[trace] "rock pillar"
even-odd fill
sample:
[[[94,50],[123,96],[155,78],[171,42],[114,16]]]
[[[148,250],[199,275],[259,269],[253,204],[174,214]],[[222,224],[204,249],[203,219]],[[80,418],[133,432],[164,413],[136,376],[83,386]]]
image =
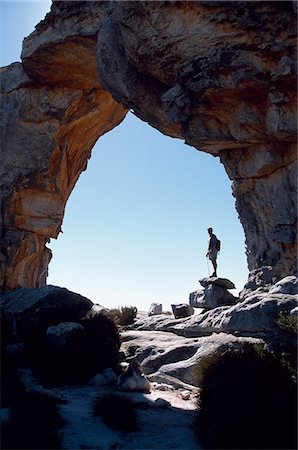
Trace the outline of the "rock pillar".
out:
[[[81,172],[86,169],[93,147],[99,137],[120,123],[128,111],[113,99],[110,93],[102,89],[98,79],[96,68],[95,48],[101,13],[100,5],[92,10],[93,2],[84,2],[84,9],[72,2],[59,2],[59,5],[53,4],[51,13],[23,43],[22,61],[1,69],[1,110],[3,119],[1,123],[1,156],[0,179],[1,205],[1,233],[0,290],[11,290],[19,287],[36,288],[45,285],[51,252],[46,246],[49,238],[56,238],[61,230],[66,202]]]

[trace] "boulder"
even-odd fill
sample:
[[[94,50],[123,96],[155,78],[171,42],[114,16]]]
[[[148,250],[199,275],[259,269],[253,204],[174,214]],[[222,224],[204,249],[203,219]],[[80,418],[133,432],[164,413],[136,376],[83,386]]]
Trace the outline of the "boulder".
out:
[[[211,284],[206,284],[205,290],[199,290],[194,292],[189,295],[189,302],[192,307],[210,309],[216,308],[220,306],[230,305],[234,305],[239,299],[235,297],[225,288],[217,285]]]
[[[80,323],[63,322],[57,325],[48,328],[44,338],[33,348],[35,352],[33,362],[39,375],[44,383],[56,385],[84,383],[88,381],[97,374],[105,369],[116,366],[119,362],[119,353],[120,341],[117,327],[113,320],[102,314],[98,313],[92,316],[87,313],[87,316],[82,319]]]
[[[224,278],[214,277],[210,277],[208,278],[204,278],[199,280],[200,284],[204,287],[206,287],[210,285],[218,286],[227,289],[235,289],[235,286],[233,282],[228,279]]]
[[[187,390],[183,390],[185,391],[181,391],[180,394],[182,399],[184,400],[188,400],[190,399],[191,391]]]
[[[178,319],[188,317],[194,314],[194,310],[192,306],[187,304],[178,304],[176,305],[172,304],[171,306],[175,319]]]
[[[157,407],[162,408],[167,408],[171,407],[171,403],[163,398],[156,398],[154,402]]]
[[[45,333],[48,327],[59,324],[61,322],[79,322],[91,308],[93,304],[89,299],[64,288],[49,285],[38,289],[31,289],[21,288],[7,293],[1,296],[0,303],[1,314],[4,318],[8,334],[12,335],[14,339],[25,342],[39,338]]]
[[[288,276],[277,282],[269,291],[271,293],[290,294],[294,295],[298,293],[298,278],[295,276]]]
[[[118,329],[114,321],[105,315],[105,309],[99,305],[95,305],[88,299],[65,289],[52,286],[48,286],[38,289],[22,289],[3,295],[1,299],[1,310],[5,326],[10,330],[9,337],[11,342],[23,342],[29,346],[30,363],[44,384],[74,384],[88,381],[97,373],[107,368],[117,366],[119,358],[120,339]],[[4,340],[9,344],[9,338]]]
[[[83,336],[84,332],[84,327],[78,323],[68,322],[62,322],[56,326],[52,326],[47,329],[45,337],[46,346],[51,350],[55,352],[63,352],[63,351],[67,352],[68,348],[71,344],[72,339],[74,335],[79,335]]]
[[[268,292],[270,289],[277,281],[276,275],[273,266],[261,266],[263,267],[250,271],[247,282],[242,290],[239,295],[240,298],[245,298],[255,293],[261,293]]]
[[[134,360],[129,365],[125,373],[121,374],[118,379],[117,386],[119,390],[128,391],[135,391],[150,392],[150,383],[143,373],[140,364]]]
[[[148,316],[157,315],[162,313],[162,304],[160,303],[152,303],[150,306],[148,313]]]

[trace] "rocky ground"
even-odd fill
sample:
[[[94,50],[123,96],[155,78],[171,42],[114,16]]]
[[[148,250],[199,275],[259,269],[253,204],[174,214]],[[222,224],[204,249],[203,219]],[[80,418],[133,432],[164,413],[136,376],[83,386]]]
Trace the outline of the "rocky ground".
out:
[[[198,390],[192,386],[187,386],[187,389],[174,387],[163,383],[151,383],[151,392],[147,394],[138,392],[121,392],[117,390],[115,383],[95,385],[91,383],[81,386],[63,386],[52,389],[45,389],[40,386],[29,370],[23,370],[22,375],[28,389],[47,393],[58,400],[59,410],[65,421],[65,425],[58,433],[61,443],[61,449],[120,449],[124,450],[133,449],[197,449],[201,448],[193,428],[193,424],[196,406]],[[115,392],[120,395],[130,398],[136,406],[138,427],[137,431],[127,432],[116,430],[107,426],[101,417],[94,417],[92,413],[92,406],[96,397]],[[9,416],[9,409],[1,409],[2,423]]]
[[[289,340],[293,343],[293,334],[289,327],[294,324],[298,309],[297,296],[297,278],[291,275],[272,286],[260,288],[248,294],[233,305],[223,306],[208,310],[201,310],[188,317],[176,319],[171,312],[148,316],[148,312],[139,312],[133,324],[120,331],[120,355],[123,365],[133,361],[139,363],[144,374],[150,382],[150,392],[126,392],[117,390],[117,375],[110,367],[119,364],[119,336],[115,325],[105,315],[101,306],[93,304],[90,300],[61,288],[50,286],[35,290],[23,289],[3,295],[0,303],[3,323],[5,352],[1,356],[17,365],[21,379],[27,391],[45,392],[56,399],[59,410],[65,420],[65,424],[59,433],[63,449],[201,449],[194,425],[199,393],[199,382],[194,370],[204,359],[240,350],[245,343],[260,344],[274,350]],[[109,428],[100,417],[92,416],[92,406],[95,399],[111,392],[132,399],[137,411],[138,427],[136,431],[126,432]],[[47,355],[40,368],[50,370],[49,376],[53,377],[60,373],[72,377],[72,385],[61,381],[50,388],[51,384],[42,382],[28,363],[30,355]],[[9,417],[11,404],[7,404],[1,411],[1,420],[4,424]],[[41,347],[35,345],[38,336],[42,343]],[[95,353],[98,357],[97,366],[93,365]],[[76,380],[77,373],[86,378]],[[80,373],[83,364],[85,369]],[[70,372],[68,364],[73,368]]]

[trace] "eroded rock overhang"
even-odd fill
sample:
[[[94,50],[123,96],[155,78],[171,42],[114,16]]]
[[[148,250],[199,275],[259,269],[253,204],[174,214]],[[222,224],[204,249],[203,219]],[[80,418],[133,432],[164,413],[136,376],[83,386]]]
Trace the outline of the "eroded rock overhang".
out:
[[[97,61],[101,82],[117,101],[134,110],[135,114],[166,134],[184,139],[187,144],[219,157],[233,183],[233,194],[236,199],[236,207],[245,232],[249,267],[251,271],[266,266],[271,266],[269,281],[297,272],[296,226],[297,222],[296,185],[297,176],[296,77],[296,2],[234,2],[229,1],[145,2],[110,2],[106,15],[99,32],[97,52]]]
[[[22,61],[2,69],[2,135],[3,164],[1,169],[2,221],[1,287],[6,290],[18,287],[37,287],[45,285],[50,254],[45,244],[49,238],[58,236],[61,226],[66,202],[80,174],[86,167],[93,146],[99,137],[121,122],[129,107],[139,117],[167,135],[184,139],[187,144],[220,157],[233,184],[236,207],[245,232],[249,270],[270,266],[270,278],[279,279],[297,271],[296,254],[296,65],[296,16],[293,2],[210,2],[206,1],[114,2],[84,2],[60,1],[53,3],[50,14],[23,43]]]
[[[2,224],[1,251],[1,277],[0,284],[5,291],[20,287],[39,287],[45,285],[51,252],[46,246],[48,239],[57,237],[61,229],[66,202],[81,172],[85,170],[93,147],[99,137],[120,123],[126,115],[127,109],[114,100],[109,92],[103,89],[97,75],[95,53],[98,31],[102,18],[102,5],[97,2],[59,2],[52,5],[51,11],[23,43],[22,62],[1,69],[1,99],[4,118],[1,137],[2,141],[3,163],[1,168]]]

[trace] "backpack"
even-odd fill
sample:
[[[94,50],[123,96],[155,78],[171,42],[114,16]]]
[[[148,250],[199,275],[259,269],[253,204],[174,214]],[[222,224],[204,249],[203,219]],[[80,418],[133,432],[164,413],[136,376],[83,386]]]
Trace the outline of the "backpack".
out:
[[[221,248],[221,241],[218,239],[217,239],[215,248],[217,248],[215,249],[219,252]]]

